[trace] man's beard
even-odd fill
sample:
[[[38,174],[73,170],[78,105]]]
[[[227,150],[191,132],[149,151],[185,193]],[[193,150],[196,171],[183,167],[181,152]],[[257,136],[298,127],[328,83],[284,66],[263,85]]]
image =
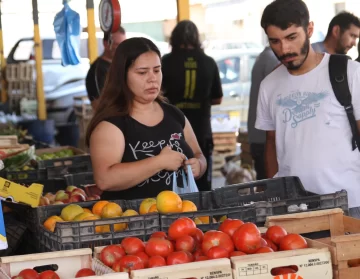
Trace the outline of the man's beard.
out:
[[[281,56],[279,56],[274,52],[279,61],[283,63],[289,70],[298,70],[303,65],[307,58],[309,53],[310,47],[310,40],[308,36],[306,36],[306,38],[302,47],[300,51],[300,54],[294,53],[288,53]],[[294,62],[296,61],[283,62],[284,59],[288,58],[297,57],[301,55],[305,56],[304,57],[302,61],[299,64],[295,65]]]

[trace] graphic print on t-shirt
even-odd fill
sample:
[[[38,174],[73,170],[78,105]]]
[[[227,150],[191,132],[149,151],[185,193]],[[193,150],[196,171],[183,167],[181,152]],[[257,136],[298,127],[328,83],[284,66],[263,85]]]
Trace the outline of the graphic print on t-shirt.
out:
[[[156,142],[153,141],[143,142],[138,141],[135,145],[128,143],[134,157],[134,161],[140,160],[144,159],[148,157],[153,157],[160,153],[163,148],[167,146],[171,146],[172,150],[182,153],[184,152],[180,146],[180,141],[183,133],[172,133],[169,138],[169,140],[160,140]],[[173,172],[162,170],[155,175],[146,180],[138,185],[139,188],[150,182],[158,182],[163,179],[167,186],[172,183],[172,178]],[[181,170],[177,171],[177,176],[178,176]]]
[[[326,92],[318,92],[320,93],[308,92],[295,91],[284,97],[279,96],[275,104],[283,108],[283,123],[290,123],[291,127],[295,128],[302,122],[312,118],[316,117],[316,113],[317,109],[321,106],[321,101],[328,97],[330,95]]]

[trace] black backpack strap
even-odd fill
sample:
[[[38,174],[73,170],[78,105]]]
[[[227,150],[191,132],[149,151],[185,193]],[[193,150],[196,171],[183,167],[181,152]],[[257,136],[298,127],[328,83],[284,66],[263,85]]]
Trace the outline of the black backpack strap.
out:
[[[352,141],[352,145],[354,151],[357,147],[360,152],[360,136],[354,114],[352,103],[352,98],[348,83],[347,72],[347,66],[349,58],[344,55],[331,55],[329,63],[329,71],[330,79],[334,93],[337,99],[342,106],[344,106],[351,128],[352,134],[353,136]]]

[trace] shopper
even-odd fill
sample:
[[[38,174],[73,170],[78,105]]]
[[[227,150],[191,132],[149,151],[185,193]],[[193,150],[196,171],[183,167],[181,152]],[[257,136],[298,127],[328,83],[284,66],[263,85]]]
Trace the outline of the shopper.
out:
[[[89,126],[87,133],[87,142],[90,146],[95,181],[98,187],[104,191],[102,198],[107,199],[133,199],[149,197],[153,197],[163,190],[172,190],[172,184],[174,172],[176,172],[178,184],[182,183],[180,172],[185,165],[190,165],[195,178],[201,177],[206,169],[206,162],[190,124],[182,112],[175,107],[166,103],[160,92],[162,77],[160,52],[153,42],[144,38],[131,38],[121,43],[117,49],[110,68],[104,90],[100,98],[98,108]]]
[[[271,48],[282,64],[264,79],[260,87],[257,113],[256,128],[266,131],[266,165],[268,177],[281,176],[299,176],[306,190],[319,194],[327,194],[345,189],[348,193],[350,215],[360,218],[360,197],[359,193],[360,171],[360,153],[358,149],[353,150],[352,141],[353,136],[344,107],[338,102],[331,85],[329,77],[329,61],[330,55],[326,53],[315,53],[310,44],[310,38],[313,32],[313,23],[309,21],[309,14],[306,4],[300,0],[276,0],[265,8],[261,21],[261,25],[267,34]],[[360,127],[360,66],[356,61],[348,61],[347,76],[352,97],[352,103],[358,127]]]
[[[218,68],[214,59],[206,55],[202,49],[198,30],[196,26],[192,21],[185,20],[178,23],[171,34],[170,41],[172,52],[164,56],[162,60],[163,78],[163,82],[162,87],[166,98],[184,113],[194,130],[197,140],[208,163],[208,167],[204,175],[197,182],[199,190],[204,191],[210,191],[212,176],[211,161],[213,149],[213,142],[211,126],[211,106],[221,104],[223,94]]]

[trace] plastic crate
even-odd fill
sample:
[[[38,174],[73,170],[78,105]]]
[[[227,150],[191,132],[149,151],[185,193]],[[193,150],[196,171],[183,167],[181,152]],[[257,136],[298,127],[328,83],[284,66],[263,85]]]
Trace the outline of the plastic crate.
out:
[[[32,170],[22,171],[24,170],[16,171],[6,171],[5,174],[5,178],[12,181],[19,181],[20,183],[20,180],[31,180],[35,181],[48,179],[47,178],[47,174],[46,170],[42,169],[38,170]]]
[[[50,167],[46,168],[47,176],[49,179],[54,178],[59,178],[69,174],[74,174],[88,172],[92,172],[92,166],[91,162],[89,157],[89,159],[86,159],[86,161],[79,163],[71,165],[66,166],[62,166]]]
[[[61,158],[59,158],[48,160],[39,160],[38,163],[39,168],[44,169],[50,167],[69,166],[79,164],[86,162],[90,162],[91,164],[91,160],[90,155],[83,154],[79,154],[79,155]]]
[[[4,216],[4,221],[6,233],[6,236],[8,244],[8,248],[0,251],[0,257],[9,256],[15,255],[17,250],[20,245],[25,233],[26,229],[26,225],[15,218],[13,214],[9,213],[5,213]]]
[[[33,183],[36,183],[41,184],[44,186],[43,190],[43,194],[45,194],[49,192],[55,193],[56,192],[59,190],[64,190],[67,186],[67,185],[64,178],[57,178],[56,179],[52,179],[32,180],[14,180],[15,183],[17,183],[29,186],[30,185]]]
[[[84,173],[69,174],[64,176],[66,182],[68,186],[72,186],[70,185],[77,186],[83,186],[91,184],[94,184],[94,180],[93,173],[91,172],[82,172]]]
[[[60,215],[61,210],[68,205],[57,205],[41,207],[37,208],[39,217],[37,225],[39,240],[39,247],[40,251],[55,251],[85,248],[93,248],[97,246],[102,246],[120,243],[123,238],[131,236],[135,236],[145,241],[149,238],[152,233],[160,230],[160,225],[159,216],[157,213],[142,215],[95,220],[93,221],[71,222],[57,223],[53,233],[45,229],[42,223],[49,217],[53,215]],[[138,207],[133,207],[134,203],[122,200],[117,200],[112,201],[120,205],[124,211],[127,209],[133,209],[138,211]],[[114,232],[114,224],[120,224],[127,223],[128,227],[125,231]],[[110,232],[102,233],[96,233],[95,227],[100,226],[105,226],[110,225]],[[78,203],[81,207],[90,209],[97,201]]]
[[[313,194],[306,191],[298,177],[281,177],[277,178],[263,180],[240,184],[226,186],[213,190],[214,201],[217,208],[221,208],[233,206],[242,206],[253,202],[266,201],[278,201],[282,200],[309,196]],[[261,191],[257,193],[257,189],[261,189]]]

